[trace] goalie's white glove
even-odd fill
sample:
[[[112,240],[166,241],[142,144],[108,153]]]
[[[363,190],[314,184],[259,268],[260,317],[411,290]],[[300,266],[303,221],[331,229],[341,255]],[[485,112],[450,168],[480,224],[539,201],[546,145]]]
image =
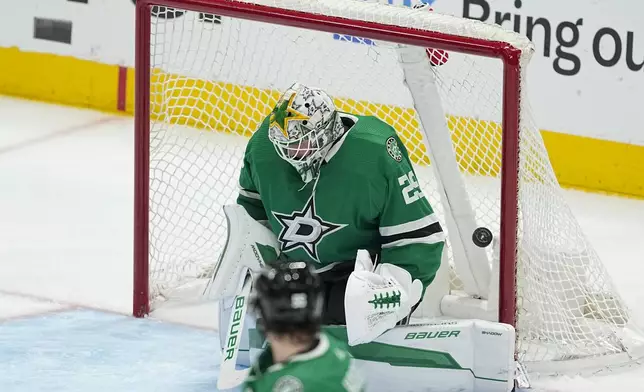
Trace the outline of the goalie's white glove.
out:
[[[419,279],[413,279],[407,270],[388,263],[378,265],[375,271],[369,253],[365,250],[358,250],[354,270],[349,276],[345,293],[345,311],[348,342],[350,346],[371,342],[386,331],[394,327],[397,322],[408,316],[414,306],[421,298],[423,286]]]

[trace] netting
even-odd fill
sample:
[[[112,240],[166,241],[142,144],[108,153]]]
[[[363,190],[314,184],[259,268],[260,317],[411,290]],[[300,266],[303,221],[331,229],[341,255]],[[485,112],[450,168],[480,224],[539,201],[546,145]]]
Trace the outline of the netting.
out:
[[[425,195],[443,221],[446,213],[412,97],[405,84],[395,45],[368,39],[193,12],[154,7],[151,25],[150,239],[150,283],[152,304],[190,292],[209,277],[226,241],[226,224],[221,207],[236,200],[238,175],[246,141],[273,107],[281,92],[295,81],[325,89],[334,98],[339,110],[365,115],[375,115],[396,128],[410,154]],[[519,232],[517,240],[517,324],[519,357],[526,361],[562,360],[624,352],[629,315],[602,265],[564,201],[537,127],[533,123],[524,85],[520,106],[521,124],[519,180]],[[503,64],[500,60],[450,52],[447,58],[435,51],[433,71],[459,171],[477,226],[487,227],[498,237],[500,217]],[[305,1],[258,0],[254,2],[301,10],[312,13],[330,15],[506,42],[526,51],[525,62],[532,47],[526,39],[496,27],[426,12],[349,0]],[[452,290],[464,288],[456,270],[452,270]],[[448,253],[451,266],[456,264],[448,233]],[[492,250],[487,251],[490,263],[494,262]]]

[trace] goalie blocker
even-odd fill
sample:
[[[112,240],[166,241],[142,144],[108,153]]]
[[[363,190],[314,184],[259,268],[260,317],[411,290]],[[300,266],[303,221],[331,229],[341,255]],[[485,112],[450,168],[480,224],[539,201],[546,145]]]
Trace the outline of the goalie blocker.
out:
[[[370,342],[351,347],[350,351],[357,360],[361,371],[367,378],[367,390],[391,390],[406,391],[427,390],[428,386],[434,385],[443,390],[484,391],[511,391],[514,386],[516,364],[514,359],[515,343],[515,332],[513,327],[505,324],[479,320],[438,320],[434,322],[394,327]],[[272,232],[250,217],[240,205],[229,205],[224,207],[228,225],[227,243],[214,275],[206,291],[210,298],[219,299],[219,329],[222,354],[222,378],[226,378],[225,369],[235,367],[224,366],[224,362],[234,359],[237,365],[250,366],[253,359],[261,350],[263,342],[255,328],[255,322],[250,315],[246,316],[244,307],[242,317],[234,317],[247,272],[257,271],[268,261],[278,258],[278,242]],[[347,329],[342,326],[333,326],[324,329],[340,340],[347,342]],[[235,320],[242,319],[243,325],[235,325]],[[428,288],[426,292],[429,296],[436,292]],[[233,378],[241,381],[239,374]]]

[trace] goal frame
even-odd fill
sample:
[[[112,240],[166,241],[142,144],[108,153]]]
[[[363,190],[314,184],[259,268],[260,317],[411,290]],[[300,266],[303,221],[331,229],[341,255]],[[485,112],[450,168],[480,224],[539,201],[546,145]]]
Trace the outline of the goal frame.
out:
[[[520,58],[523,51],[506,42],[492,41],[365,21],[309,13],[260,5],[222,0],[136,0],[135,79],[134,207],[133,282],[133,317],[144,317],[150,312],[149,279],[149,234],[150,142],[151,22],[153,6],[162,6],[268,23],[361,37],[500,59],[503,63],[502,110],[501,188],[498,321],[516,326],[516,277],[519,177],[519,162],[521,67]]]

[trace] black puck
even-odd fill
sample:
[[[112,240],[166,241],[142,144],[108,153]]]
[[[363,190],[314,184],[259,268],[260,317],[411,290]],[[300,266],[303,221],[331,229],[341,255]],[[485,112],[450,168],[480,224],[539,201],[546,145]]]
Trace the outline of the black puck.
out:
[[[480,227],[475,229],[473,233],[472,238],[473,243],[479,247],[483,248],[488,246],[492,241],[493,237],[492,233],[488,228],[484,227]]]

